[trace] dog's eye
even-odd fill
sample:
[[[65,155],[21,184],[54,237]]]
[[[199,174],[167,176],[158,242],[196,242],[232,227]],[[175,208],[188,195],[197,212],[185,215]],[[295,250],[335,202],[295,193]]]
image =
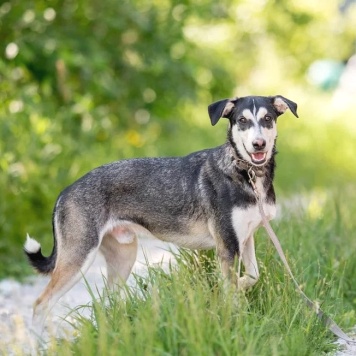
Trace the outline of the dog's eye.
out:
[[[238,120],[238,122],[243,124],[247,122],[247,119],[244,117],[240,117]]]
[[[266,115],[264,119],[266,119],[264,120],[268,122],[272,120],[272,117],[268,115]]]

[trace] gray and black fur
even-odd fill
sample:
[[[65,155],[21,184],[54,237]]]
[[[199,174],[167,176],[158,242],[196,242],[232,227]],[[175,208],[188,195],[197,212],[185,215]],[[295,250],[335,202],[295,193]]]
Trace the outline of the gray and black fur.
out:
[[[267,97],[250,96],[241,98],[221,100],[210,105],[208,110],[212,125],[216,124],[222,116],[229,120],[228,139],[222,146],[193,153],[185,157],[132,159],[119,161],[96,168],[65,189],[60,195],[56,203],[53,215],[54,249],[49,257],[43,257],[39,244],[29,237],[26,243],[25,251],[32,266],[42,273],[52,273],[52,278],[46,289],[36,302],[34,313],[35,322],[42,325],[47,312],[64,293],[71,288],[90,265],[99,249],[107,262],[109,284],[127,279],[136,258],[138,236],[145,234],[154,236],[164,241],[172,242],[179,246],[195,249],[216,248],[221,262],[223,275],[231,280],[235,279],[232,269],[236,257],[241,257],[247,274],[239,280],[239,287],[248,288],[258,280],[258,269],[254,251],[253,232],[261,224],[255,196],[248,180],[247,170],[251,167],[257,174],[257,185],[261,191],[267,215],[273,219],[275,204],[275,195],[272,183],[274,179],[276,127],[277,117],[289,108],[296,117],[297,104],[281,96]]]

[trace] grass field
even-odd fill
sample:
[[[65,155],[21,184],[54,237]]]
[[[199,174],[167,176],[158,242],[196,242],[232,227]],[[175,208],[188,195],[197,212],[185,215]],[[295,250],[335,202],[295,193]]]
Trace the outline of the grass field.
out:
[[[150,268],[148,277],[136,277],[138,287],[126,290],[126,299],[114,294],[93,302],[91,320],[78,317],[77,336],[73,342],[58,340],[50,347],[52,351],[61,355],[230,355],[320,355],[333,350],[333,337],[306,306],[297,293],[265,233],[261,231],[257,234],[257,252],[261,274],[258,284],[244,295],[238,295],[232,291],[226,292],[222,287],[222,281],[213,251],[200,253],[183,250],[177,257],[179,262],[166,271],[161,268]],[[322,194],[315,192],[306,199],[287,202],[282,218],[273,223],[275,227],[297,279],[308,296],[319,303],[326,312],[345,328],[355,325],[356,289],[354,284],[356,264],[353,254],[356,248],[356,241],[353,237],[356,225],[352,212],[356,209],[356,188],[351,186],[342,191],[332,191]]]

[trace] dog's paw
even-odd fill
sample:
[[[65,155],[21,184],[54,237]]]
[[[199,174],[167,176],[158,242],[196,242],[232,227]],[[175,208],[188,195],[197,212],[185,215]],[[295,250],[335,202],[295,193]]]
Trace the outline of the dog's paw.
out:
[[[244,275],[243,277],[237,277],[237,287],[238,291],[244,291],[250,288],[254,285],[256,284],[258,279],[248,275]]]

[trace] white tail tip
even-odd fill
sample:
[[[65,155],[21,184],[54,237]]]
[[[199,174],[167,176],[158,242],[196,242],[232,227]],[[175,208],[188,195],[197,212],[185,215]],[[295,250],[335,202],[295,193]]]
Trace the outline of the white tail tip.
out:
[[[25,251],[31,253],[36,253],[40,250],[41,246],[37,241],[32,238],[27,234],[26,239],[26,241],[24,247]]]

